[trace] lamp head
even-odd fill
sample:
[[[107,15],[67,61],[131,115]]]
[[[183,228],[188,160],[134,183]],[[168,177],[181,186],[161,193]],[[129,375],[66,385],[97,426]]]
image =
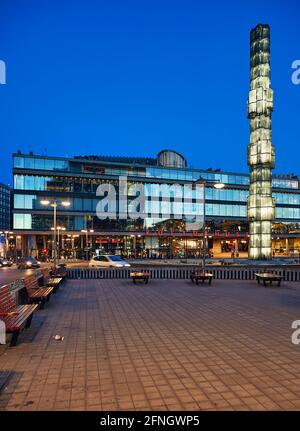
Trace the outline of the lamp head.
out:
[[[50,203],[50,201],[48,200],[42,200],[39,202],[43,205],[49,205]]]
[[[70,206],[70,202],[68,201],[62,201],[61,204],[62,206],[66,207]]]
[[[218,182],[214,184],[214,188],[219,189],[223,189],[225,186],[225,184],[221,182]]]

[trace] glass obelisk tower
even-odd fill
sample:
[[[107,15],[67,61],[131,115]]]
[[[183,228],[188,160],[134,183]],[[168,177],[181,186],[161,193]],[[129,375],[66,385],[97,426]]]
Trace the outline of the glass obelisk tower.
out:
[[[268,259],[272,258],[272,244],[271,229],[275,214],[275,202],[272,196],[272,172],[275,162],[274,149],[272,142],[271,118],[273,109],[273,91],[270,86],[270,26],[258,24],[250,33],[250,89],[248,101],[248,117],[250,121],[250,143],[248,147],[248,164],[250,168],[250,187],[247,212],[248,216],[250,236],[249,249],[249,257],[252,259]]]

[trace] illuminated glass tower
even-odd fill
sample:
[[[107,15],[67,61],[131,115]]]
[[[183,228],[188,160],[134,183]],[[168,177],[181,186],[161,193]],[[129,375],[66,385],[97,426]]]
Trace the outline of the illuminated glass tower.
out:
[[[271,226],[275,216],[275,201],[272,197],[272,171],[275,163],[274,148],[272,144],[272,126],[271,119],[273,108],[273,91],[270,85],[270,26],[258,24],[250,33],[250,89],[248,101],[248,117],[250,121],[250,143],[248,147],[248,164],[250,168],[250,185],[247,210],[250,228],[249,257],[253,259],[270,259],[272,256],[272,249]]]

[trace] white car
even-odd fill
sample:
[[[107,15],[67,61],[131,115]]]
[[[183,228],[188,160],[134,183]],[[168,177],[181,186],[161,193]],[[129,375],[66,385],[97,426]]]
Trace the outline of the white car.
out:
[[[119,256],[115,255],[100,255],[98,256],[94,256],[89,262],[89,267],[110,267],[119,268],[130,267],[131,265],[124,260]]]

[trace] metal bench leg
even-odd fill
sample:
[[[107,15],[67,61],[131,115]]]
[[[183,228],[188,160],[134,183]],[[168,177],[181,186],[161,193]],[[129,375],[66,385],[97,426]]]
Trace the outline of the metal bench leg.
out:
[[[16,330],[13,332],[10,344],[10,347],[12,347],[16,346],[18,337],[20,332],[20,329]]]
[[[45,303],[45,299],[42,299],[40,302],[40,306],[39,307],[41,310],[44,309]]]
[[[33,316],[33,312],[28,318],[26,322],[25,328],[29,328],[31,325],[32,320]]]

